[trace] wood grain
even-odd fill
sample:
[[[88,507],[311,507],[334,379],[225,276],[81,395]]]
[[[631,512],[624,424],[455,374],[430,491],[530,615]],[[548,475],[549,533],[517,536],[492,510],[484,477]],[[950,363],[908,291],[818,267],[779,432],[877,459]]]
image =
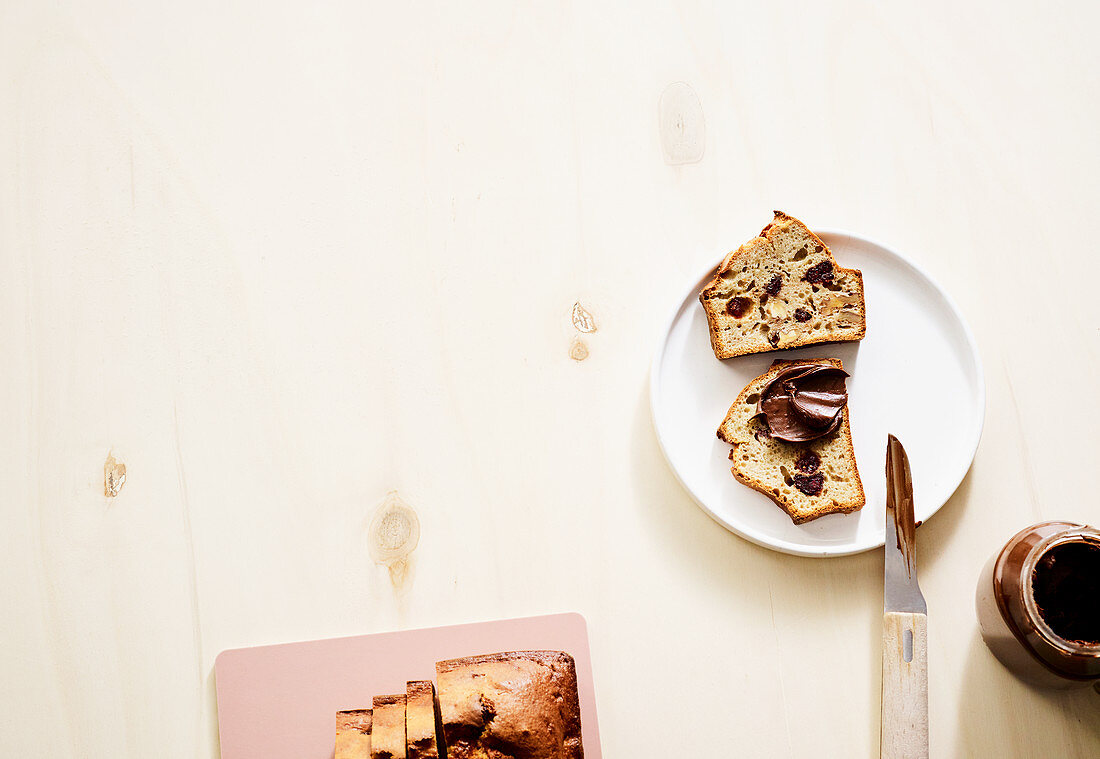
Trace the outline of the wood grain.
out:
[[[1095,291],[1100,265],[1086,233],[1100,201],[1098,62],[1097,4],[834,2],[781,10],[766,3],[432,3],[61,0],[50,4],[0,0],[0,528],[1,756],[216,758],[212,660],[224,648],[572,610],[589,620],[603,743],[609,756],[651,756],[652,733],[637,724],[659,702],[683,755],[709,755],[718,735],[736,734],[739,757],[873,756],[879,736],[881,553],[820,562],[775,554],[740,540],[709,520],[674,481],[655,442],[646,401],[647,372],[660,328],[688,278],[757,231],[777,206],[814,225],[853,229],[911,255],[952,293],[972,325],[985,362],[989,393],[985,437],[970,474],[952,500],[919,530],[921,586],[929,602],[931,755],[942,757],[1100,756],[1100,714],[1093,691],[1046,695],[1020,685],[991,658],[978,637],[972,598],[981,564],[1017,530],[1043,517],[1100,523],[1094,487],[1100,408],[1086,393],[1068,418],[1051,399],[1081,398],[1081,381],[1100,372]],[[399,584],[369,554],[370,517],[392,489],[417,513],[422,535]],[[705,146],[698,161],[670,166],[661,143],[660,97],[676,81],[691,86]],[[104,497],[103,463],[110,452],[128,468],[118,497]],[[599,328],[581,336],[570,316],[579,301]],[[584,360],[569,357],[573,338],[583,339]]]
[[[927,615],[921,614],[887,612],[883,619],[882,664],[882,683],[880,756],[884,759],[927,759],[929,752],[928,656],[927,639]]]

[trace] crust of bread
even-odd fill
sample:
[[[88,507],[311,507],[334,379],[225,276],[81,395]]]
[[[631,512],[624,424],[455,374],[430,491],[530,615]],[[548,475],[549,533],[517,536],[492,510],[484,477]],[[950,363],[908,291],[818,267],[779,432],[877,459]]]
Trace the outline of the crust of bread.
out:
[[[571,667],[575,666],[572,656],[562,651],[539,650],[531,651],[516,651],[487,654],[441,661],[436,664],[437,672],[447,672],[460,668],[493,662],[507,662],[519,659],[533,661],[546,665],[550,665],[561,662],[567,663]]]
[[[825,445],[841,447],[841,457],[851,469],[851,483],[856,490],[850,497],[840,500],[828,499],[822,496],[797,496],[798,500],[819,499],[809,508],[800,508],[794,498],[758,479],[747,475],[738,469],[740,447],[747,444],[742,438],[742,429],[745,424],[745,407],[749,405],[747,399],[751,394],[760,392],[783,368],[798,364],[820,364],[827,363],[843,371],[843,362],[837,358],[776,360],[766,372],[748,383],[735,400],[717,432],[719,438],[734,447],[729,458],[736,463],[730,470],[738,481],[768,497],[797,524],[802,524],[829,514],[855,512],[865,505],[866,497],[858,471],[852,440],[848,406],[844,410],[844,417],[838,429],[825,438],[817,447]],[[793,452],[801,450],[808,446],[803,444],[783,444]]]
[[[847,269],[839,265],[828,246],[801,221],[779,210],[775,210],[773,220],[761,230],[760,234],[727,255],[717,269],[713,277],[700,293],[699,299],[707,316],[711,344],[717,358],[722,359],[749,354],[792,349],[808,345],[862,340],[866,334],[866,309],[862,273],[856,269]],[[794,227],[822,248],[824,254],[839,274],[859,283],[852,289],[858,292],[858,307],[853,310],[860,316],[858,327],[847,332],[840,338],[838,331],[797,329],[782,338],[782,344],[771,344],[763,332],[747,336],[735,346],[722,341],[723,323],[731,318],[724,314],[724,304],[728,301],[724,279],[735,276],[748,261],[767,255],[779,224],[789,228]]]
[[[365,733],[370,733],[372,724],[372,708],[360,709],[342,710],[337,712],[337,725],[338,729],[354,730]]]

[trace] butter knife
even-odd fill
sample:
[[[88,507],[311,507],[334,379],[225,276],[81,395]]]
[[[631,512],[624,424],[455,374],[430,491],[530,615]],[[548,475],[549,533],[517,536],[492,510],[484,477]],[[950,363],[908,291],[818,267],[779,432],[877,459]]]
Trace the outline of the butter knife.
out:
[[[927,606],[917,581],[913,492],[909,462],[902,444],[891,434],[888,439],[886,458],[887,499],[886,508],[884,617],[883,630],[880,756],[884,759],[928,759],[927,626]]]

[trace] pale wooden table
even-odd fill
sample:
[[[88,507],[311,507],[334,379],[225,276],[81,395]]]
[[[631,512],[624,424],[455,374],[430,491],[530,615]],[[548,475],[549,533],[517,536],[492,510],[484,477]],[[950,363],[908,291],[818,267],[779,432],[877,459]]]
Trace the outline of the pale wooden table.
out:
[[[764,3],[654,5],[459,3],[2,2],[0,12],[0,371],[2,480],[0,756],[217,757],[212,660],[229,647],[568,610],[583,611],[590,623],[604,747],[608,757],[712,756],[869,757],[877,751],[882,554],[823,561],[787,557],[750,545],[710,521],[678,486],[657,449],[647,403],[647,368],[669,306],[699,268],[759,229],[775,206],[817,225],[852,229],[908,251],[954,294],[976,333],[988,375],[986,434],[971,473],[950,503],[921,530],[921,580],[930,608],[932,753],[939,757],[1093,757],[1100,754],[1100,695],[1042,695],[1019,686],[989,655],[978,638],[972,599],[979,566],[1014,530],[1046,517],[1097,522],[1099,261],[1093,232],[1100,198],[1098,7],[1085,3],[1036,11],[1026,3],[838,3],[779,9]],[[365,533],[372,512],[392,488],[419,514],[423,535],[402,581],[371,562]],[[696,163],[671,167],[662,152],[657,103],[667,85],[682,80],[697,93],[705,122],[705,155]],[[572,359],[570,309],[579,300],[596,320],[583,362]],[[110,451],[128,470],[118,497],[104,497],[103,464]]]

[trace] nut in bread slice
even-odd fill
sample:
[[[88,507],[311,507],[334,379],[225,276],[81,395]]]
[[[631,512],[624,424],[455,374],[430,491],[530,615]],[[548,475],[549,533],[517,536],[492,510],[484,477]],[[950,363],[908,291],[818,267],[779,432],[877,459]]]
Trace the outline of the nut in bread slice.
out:
[[[865,504],[865,496],[855,460],[847,405],[841,412],[843,416],[838,427],[824,436],[807,442],[791,443],[771,436],[765,419],[757,414],[757,404],[762,392],[782,369],[795,365],[824,364],[843,370],[843,364],[838,358],[792,361],[777,361],[763,374],[751,381],[738,395],[717,432],[718,437],[733,446],[729,456],[732,463],[731,471],[737,480],[769,497],[799,525],[828,514],[855,512]]]
[[[708,320],[712,347],[718,359],[826,342],[862,340],[866,332],[866,314],[862,276],[858,270],[840,268],[825,243],[796,218],[775,210],[773,220],[760,234],[727,256],[699,296]]]

